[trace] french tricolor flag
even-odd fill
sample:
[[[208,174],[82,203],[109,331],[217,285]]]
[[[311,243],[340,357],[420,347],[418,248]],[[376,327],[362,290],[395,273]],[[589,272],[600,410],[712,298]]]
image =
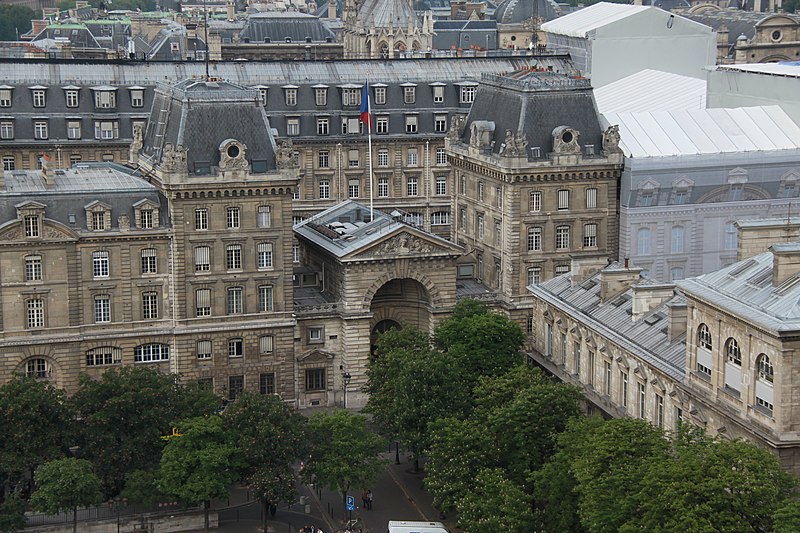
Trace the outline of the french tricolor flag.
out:
[[[360,121],[368,126],[368,131],[371,131],[372,120],[371,115],[371,108],[369,98],[369,86],[367,81],[362,89],[361,101],[360,114]]]

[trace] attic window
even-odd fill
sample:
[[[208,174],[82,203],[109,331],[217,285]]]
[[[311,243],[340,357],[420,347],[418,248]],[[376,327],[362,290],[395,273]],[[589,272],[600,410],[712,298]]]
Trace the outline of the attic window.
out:
[[[655,313],[657,314],[652,315],[644,320],[644,322],[648,325],[653,325],[662,319],[663,317],[664,316],[659,313]]]
[[[628,294],[623,294],[613,302],[611,303],[616,307],[620,307],[622,306],[626,303],[631,300],[631,296]]]

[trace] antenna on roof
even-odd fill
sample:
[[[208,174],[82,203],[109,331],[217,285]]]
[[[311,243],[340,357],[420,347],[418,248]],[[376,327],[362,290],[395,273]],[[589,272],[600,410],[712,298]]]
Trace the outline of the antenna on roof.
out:
[[[205,51],[205,65],[206,81],[208,81],[210,77],[209,62],[209,53],[208,30],[208,15],[207,11],[206,0],[203,0],[204,27]]]

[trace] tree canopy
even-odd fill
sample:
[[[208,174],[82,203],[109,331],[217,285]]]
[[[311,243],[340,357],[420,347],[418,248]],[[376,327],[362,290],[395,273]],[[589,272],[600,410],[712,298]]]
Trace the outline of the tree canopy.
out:
[[[32,20],[41,18],[41,12],[37,12],[25,6],[7,5],[0,5],[0,41],[12,41],[19,40],[19,36],[29,31],[32,26],[31,22]]]
[[[84,507],[98,503],[103,499],[100,489],[100,481],[93,472],[91,463],[83,459],[71,458],[63,458],[46,463],[36,468],[35,479],[37,489],[33,494],[29,503],[36,509],[51,514],[73,510],[73,533],[77,532],[77,507]]]
[[[123,489],[125,473],[156,468],[164,445],[161,436],[170,433],[176,421],[217,411],[222,401],[212,393],[193,384],[183,385],[177,381],[176,376],[143,367],[123,367],[118,370],[108,370],[97,380],[82,375],[79,390],[72,399],[80,418],[81,448],[85,457],[93,463],[108,496],[114,496]]]
[[[366,417],[344,410],[337,410],[332,413],[315,413],[308,421],[312,445],[304,470],[304,478],[309,482],[318,483],[345,496],[351,488],[364,489],[372,485],[383,470],[385,463],[380,454],[385,448],[386,442],[368,428]]]

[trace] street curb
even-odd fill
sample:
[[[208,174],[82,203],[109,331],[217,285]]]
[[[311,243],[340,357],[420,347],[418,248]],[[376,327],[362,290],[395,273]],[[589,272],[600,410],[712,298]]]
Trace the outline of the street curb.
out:
[[[395,472],[393,468],[389,467],[387,471],[392,479],[395,483],[400,489],[414,508],[420,515],[420,517],[426,521],[432,521],[422,510],[417,504],[414,498],[407,492],[404,484],[398,477]]]
[[[329,527],[331,532],[335,532],[337,528],[333,524],[333,520],[330,516],[325,509],[323,509],[322,503],[317,496],[315,492],[306,485],[303,485],[307,493],[310,493],[311,497],[319,511],[322,518]]]

